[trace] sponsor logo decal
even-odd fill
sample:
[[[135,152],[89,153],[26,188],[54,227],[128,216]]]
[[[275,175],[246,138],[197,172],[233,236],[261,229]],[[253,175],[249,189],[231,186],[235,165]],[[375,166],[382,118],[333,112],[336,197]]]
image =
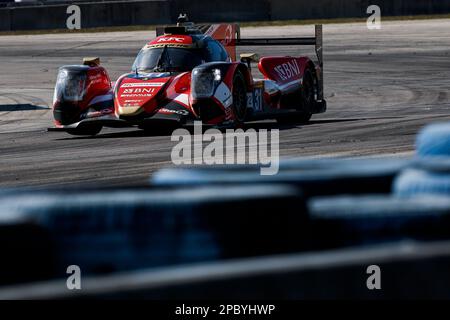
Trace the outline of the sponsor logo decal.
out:
[[[153,88],[127,88],[122,92],[125,94],[130,93],[128,94],[137,93],[152,93],[156,90]]]
[[[139,100],[125,100],[124,103],[123,107],[139,107],[141,105],[141,101]]]
[[[298,65],[297,60],[293,59],[292,60],[277,66],[274,69],[280,79],[284,80],[288,80],[300,75],[300,69]]]
[[[226,29],[225,34],[225,38],[223,43],[226,47],[227,46],[232,42],[233,38],[233,29],[231,24],[229,24]]]
[[[191,48],[192,46],[191,44],[177,43],[164,43],[162,44],[152,44],[145,46],[145,49],[152,48],[161,48],[166,46],[171,47],[187,48]]]
[[[91,109],[87,110],[89,111],[87,112],[80,117],[83,119],[88,118],[92,118],[99,117],[105,115],[110,114],[114,112],[114,109],[112,108],[106,108],[98,111]]]
[[[144,47],[144,49],[149,48],[154,48],[166,46],[166,45],[172,47],[190,47],[192,44],[192,38],[189,36],[185,36],[177,35],[179,36],[174,35],[176,36],[164,36],[157,38],[153,40]]]
[[[158,111],[161,113],[173,114],[184,115],[186,116],[190,114],[189,113],[187,110],[176,110],[164,108],[162,108]]]
[[[126,83],[121,86],[122,88],[137,87],[160,87],[164,85],[164,83],[162,82],[147,82],[145,83]]]
[[[153,96],[156,89],[152,88],[147,88],[143,87],[145,88],[125,88],[121,94],[120,97],[149,97]]]
[[[121,86],[121,90],[120,96],[121,98],[126,97],[151,97],[155,95],[158,89],[156,89],[161,87],[166,83],[162,82],[140,82],[136,83],[126,83]]]
[[[255,88],[255,89],[252,93],[248,93],[247,96],[247,104],[248,106],[256,111],[262,111],[262,93],[263,89],[261,88]]]
[[[183,43],[185,39],[184,38],[174,37],[162,37],[164,38],[159,38],[157,41],[158,43],[163,42],[174,42]]]

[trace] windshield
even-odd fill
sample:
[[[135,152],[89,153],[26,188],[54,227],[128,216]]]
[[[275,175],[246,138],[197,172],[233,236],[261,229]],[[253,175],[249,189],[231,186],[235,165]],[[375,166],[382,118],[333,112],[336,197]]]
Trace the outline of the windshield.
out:
[[[192,49],[178,48],[166,46],[162,48],[146,48],[142,49],[136,58],[132,68],[133,71],[142,72],[168,72],[172,71],[177,72],[190,71],[195,67],[205,62],[199,49]]]

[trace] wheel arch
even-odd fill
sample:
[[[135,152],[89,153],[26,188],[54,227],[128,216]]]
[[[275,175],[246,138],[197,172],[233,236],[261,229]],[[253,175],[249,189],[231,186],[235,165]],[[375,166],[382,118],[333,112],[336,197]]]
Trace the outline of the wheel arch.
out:
[[[316,81],[317,77],[316,66],[313,61],[308,59],[305,65],[303,72],[302,79],[307,70],[309,70],[312,74]]]
[[[247,85],[247,91],[250,92],[253,90],[253,78],[251,74],[251,72],[245,64],[241,63],[239,63],[235,71],[240,71],[244,77],[245,80]]]
[[[235,63],[230,63],[227,73],[223,80],[226,85],[232,90],[233,84],[233,79],[237,71],[240,71],[244,78],[245,79],[247,92],[251,92],[253,89],[253,78],[250,71],[247,66],[243,63],[239,62],[233,62]]]

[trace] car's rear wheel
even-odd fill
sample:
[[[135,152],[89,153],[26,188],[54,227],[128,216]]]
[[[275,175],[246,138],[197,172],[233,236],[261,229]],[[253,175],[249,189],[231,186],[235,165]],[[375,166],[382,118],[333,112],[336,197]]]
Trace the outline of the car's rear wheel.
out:
[[[311,71],[307,69],[303,77],[303,81],[301,90],[300,95],[300,104],[297,113],[293,114],[286,115],[282,115],[277,118],[277,121],[282,124],[290,124],[305,123],[309,121],[312,115],[312,110],[314,109],[315,99],[315,84],[313,75]]]
[[[235,117],[235,124],[242,124],[245,120],[247,112],[247,90],[246,83],[244,77],[240,71],[237,71],[234,76],[233,81],[232,95],[233,97],[233,104],[232,106]]]
[[[93,125],[91,126],[79,128],[68,129],[67,132],[72,135],[83,136],[94,136],[98,134],[102,129],[102,126],[100,125]]]
[[[306,69],[303,79],[301,95],[301,110],[305,112],[311,116],[315,101],[315,83],[313,75],[311,71]]]

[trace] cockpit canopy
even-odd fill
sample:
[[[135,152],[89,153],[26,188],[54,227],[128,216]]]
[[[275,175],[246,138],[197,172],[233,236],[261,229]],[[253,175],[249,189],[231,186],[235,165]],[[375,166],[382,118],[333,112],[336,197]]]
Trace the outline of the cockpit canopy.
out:
[[[208,36],[187,36],[165,35],[155,39],[147,45],[141,50],[136,58],[132,67],[133,72],[181,72],[190,71],[195,67],[204,63],[218,61],[229,61],[229,57],[224,47],[217,41]]]

